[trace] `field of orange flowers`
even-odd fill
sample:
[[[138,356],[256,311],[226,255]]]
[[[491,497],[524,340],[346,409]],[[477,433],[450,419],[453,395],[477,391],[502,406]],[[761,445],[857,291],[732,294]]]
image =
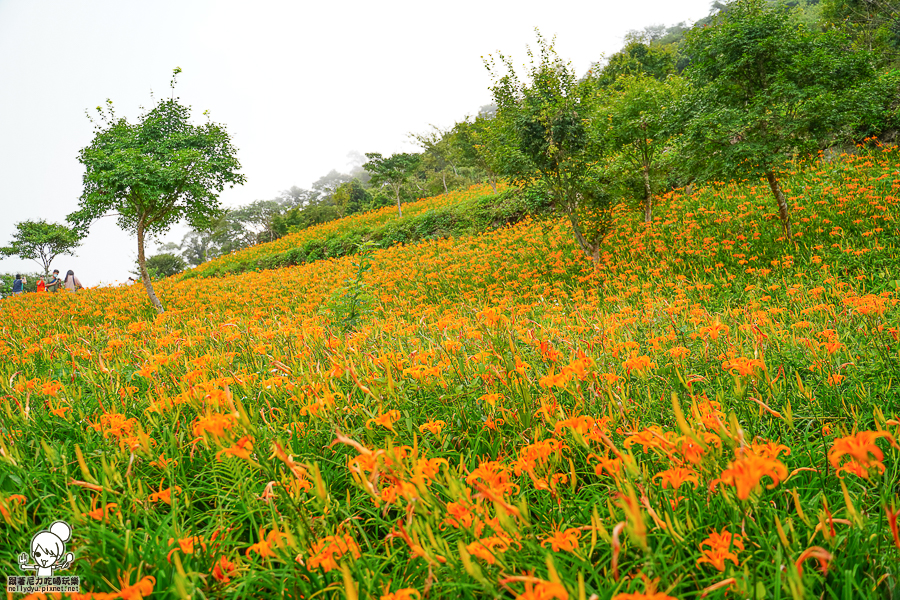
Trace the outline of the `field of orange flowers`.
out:
[[[900,592],[900,340],[900,232],[900,150],[876,147],[837,160],[799,163],[785,185],[795,216],[795,240],[783,240],[765,182],[724,183],[661,197],[651,228],[623,208],[599,269],[577,251],[564,222],[528,222],[478,235],[375,250],[372,254],[238,276],[163,281],[157,290],[169,311],[156,317],[139,286],[12,298],[0,304],[0,575],[15,576],[34,535],[58,519],[71,524],[74,565],[58,574],[81,577],[81,598],[373,598],[387,600],[438,598],[653,600],[708,598],[896,598]],[[352,291],[360,318],[349,330],[338,318]]]

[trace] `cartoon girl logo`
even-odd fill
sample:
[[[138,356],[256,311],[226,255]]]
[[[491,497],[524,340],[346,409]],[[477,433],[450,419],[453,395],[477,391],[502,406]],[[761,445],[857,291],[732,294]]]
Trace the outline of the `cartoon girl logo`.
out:
[[[74,559],[73,553],[63,554],[66,548],[65,543],[71,539],[72,528],[64,521],[56,521],[46,530],[38,532],[33,538],[31,544],[31,554],[36,564],[27,564],[28,558],[24,552],[19,555],[19,565],[21,570],[35,570],[37,577],[51,577],[55,571],[68,569]]]

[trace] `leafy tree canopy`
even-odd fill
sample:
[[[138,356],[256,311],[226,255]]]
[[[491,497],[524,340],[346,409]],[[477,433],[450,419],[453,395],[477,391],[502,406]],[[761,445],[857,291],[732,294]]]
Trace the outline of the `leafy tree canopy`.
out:
[[[341,173],[333,168],[330,172],[320,178],[312,184],[312,189],[318,192],[323,196],[329,196],[339,187],[343,184],[352,181],[353,177],[345,173]]]
[[[484,106],[475,118],[467,118],[455,124],[450,133],[452,146],[461,163],[471,165],[485,174],[495,194],[497,179],[511,169],[516,170],[512,165],[521,157],[514,149],[513,138],[515,133],[511,128],[504,126],[501,120],[497,118],[497,104],[490,104],[487,112]]]
[[[133,123],[115,115],[110,100],[105,110],[98,106],[99,117],[93,141],[79,153],[79,161],[86,167],[83,179],[84,189],[78,210],[69,216],[68,221],[84,229],[94,220],[108,214],[115,214],[122,228],[137,233],[138,257],[149,298],[158,312],[164,310],[153,290],[150,279],[143,270],[145,235],[163,233],[173,224],[183,219],[195,229],[207,229],[221,213],[218,197],[225,187],[245,183],[231,138],[223,126],[210,121],[198,126],[190,123],[190,109],[182,105],[174,96],[163,100]]]
[[[452,136],[450,131],[441,129],[431,124],[431,130],[425,133],[417,134],[412,133],[408,136],[424,150],[420,160],[420,165],[429,173],[439,174],[444,193],[449,192],[447,177],[451,173],[451,186],[454,177],[459,178],[457,166],[460,157],[457,148],[452,142]]]
[[[626,37],[626,44],[620,51],[612,55],[604,65],[595,65],[590,75],[591,79],[601,88],[613,86],[620,77],[627,75],[643,75],[662,80],[676,72],[677,58],[676,47],[672,45],[652,45],[652,37],[634,32]]]
[[[235,221],[244,234],[241,238],[249,240],[248,245],[274,240],[277,236],[273,229],[273,219],[284,211],[283,205],[277,200],[257,200],[245,205],[228,211],[227,217]]]
[[[900,66],[900,0],[825,0],[822,4],[822,15],[826,23],[841,28],[851,34],[859,46],[872,52],[880,66]]]
[[[598,120],[599,126],[606,129],[603,136],[612,150],[624,164],[626,170],[639,175],[643,189],[642,203],[645,221],[649,223],[652,219],[652,195],[654,191],[653,177],[664,154],[673,154],[671,135],[668,131],[667,115],[679,97],[686,93],[686,85],[680,77],[672,76],[663,81],[644,74],[621,76],[605,96],[601,110],[607,118]]]
[[[77,230],[60,224],[50,223],[44,220],[30,220],[18,223],[10,245],[0,248],[0,254],[7,256],[17,256],[24,260],[33,260],[42,266],[44,275],[49,274],[51,264],[56,257],[63,254],[72,255],[82,240],[84,234]]]
[[[400,192],[402,188],[409,180],[415,172],[419,164],[420,159],[419,155],[406,153],[398,153],[386,158],[379,153],[366,153],[365,155],[369,160],[362,167],[371,174],[370,184],[374,187],[379,187],[385,185],[389,186],[395,195],[399,215],[402,216]]]
[[[371,202],[371,196],[358,179],[353,180],[343,183],[335,189],[331,196],[332,202],[342,217],[359,212]]]
[[[611,198],[601,184],[605,177],[603,170],[605,154],[604,145],[596,133],[602,130],[590,124],[597,113],[597,96],[591,83],[577,78],[573,68],[556,54],[552,41],[548,43],[538,32],[539,57],[528,51],[531,62],[527,72],[527,81],[519,81],[510,57],[499,54],[499,64],[491,57],[485,63],[495,80],[491,90],[499,112],[489,127],[507,132],[493,139],[504,139],[509,147],[499,159],[505,175],[515,182],[525,186],[540,184],[548,191],[557,209],[569,217],[576,240],[584,252],[596,262],[599,258],[599,246],[608,231],[611,215]]]
[[[738,0],[727,5],[713,26],[693,30],[687,35],[683,49],[692,61],[683,74],[694,87],[681,106],[682,141],[687,157],[692,158],[695,171],[703,177],[748,175],[765,176],[777,201],[783,230],[789,238],[791,230],[787,206],[778,182],[777,171],[788,155],[806,153],[830,142],[852,111],[859,84],[873,77],[872,65],[865,53],[853,51],[847,37],[837,32],[812,32],[797,21],[794,14],[782,6],[761,0]]]

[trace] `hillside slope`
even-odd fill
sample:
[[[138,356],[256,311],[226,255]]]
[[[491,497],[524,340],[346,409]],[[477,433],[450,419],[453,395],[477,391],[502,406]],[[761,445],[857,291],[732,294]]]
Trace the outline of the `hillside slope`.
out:
[[[801,163],[785,184],[795,213],[796,246],[781,240],[764,182],[729,183],[659,198],[658,218],[649,229],[623,208],[598,270],[576,250],[565,222],[524,221],[497,230],[376,250],[370,257],[333,258],[276,270],[161,282],[158,291],[169,312],[155,317],[137,287],[16,298],[0,302],[0,519],[0,570],[12,574],[38,528],[60,518],[73,524],[74,572],[82,577],[82,590],[133,598],[151,589],[162,597],[313,597],[412,597],[615,598],[694,598],[715,585],[709,597],[788,597],[885,598],[896,592],[900,547],[896,526],[900,477],[900,397],[898,393],[900,150],[878,148],[829,162]],[[359,324],[346,334],[341,317],[356,298]]]
[[[494,194],[488,184],[480,184],[463,191],[455,191],[404,205],[404,218],[399,218],[395,207],[388,207],[321,224],[286,236],[275,241],[258,245],[214,259],[185,273],[181,278],[199,277],[290,266],[353,254],[361,242],[371,241],[382,247],[444,237],[465,235],[488,230],[519,221],[529,214],[543,213],[547,208],[547,201],[538,195],[498,186],[498,193]]]

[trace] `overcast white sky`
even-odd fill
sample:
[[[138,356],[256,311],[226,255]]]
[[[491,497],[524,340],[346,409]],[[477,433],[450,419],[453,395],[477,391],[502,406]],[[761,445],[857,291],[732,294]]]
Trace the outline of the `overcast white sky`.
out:
[[[173,67],[182,67],[176,94],[193,109],[197,123],[208,108],[213,120],[226,125],[236,145],[248,184],[225,192],[220,199],[228,207],[273,197],[292,185],[306,187],[333,168],[345,171],[348,151],[389,153],[414,150],[405,134],[425,131],[431,123],[446,128],[490,101],[490,77],[480,57],[499,50],[524,63],[526,44],[534,44],[535,26],[548,38],[557,35],[557,51],[582,73],[595,61],[620,49],[625,32],[653,24],[695,21],[709,13],[710,0],[521,1],[459,0],[444,3],[399,0],[317,2],[202,0],[0,0],[0,246],[8,243],[16,221],[41,218],[60,222],[77,206],[83,170],[76,155],[92,139],[92,126],[84,112],[111,98],[119,114],[132,120],[153,103],[149,93],[166,94]],[[136,258],[136,240],[117,228],[114,217],[96,222],[76,257],[59,257],[53,267],[74,270],[86,286],[125,280]],[[38,265],[12,258],[0,260],[0,272],[39,271]],[[163,241],[177,241],[185,229],[178,228]]]

